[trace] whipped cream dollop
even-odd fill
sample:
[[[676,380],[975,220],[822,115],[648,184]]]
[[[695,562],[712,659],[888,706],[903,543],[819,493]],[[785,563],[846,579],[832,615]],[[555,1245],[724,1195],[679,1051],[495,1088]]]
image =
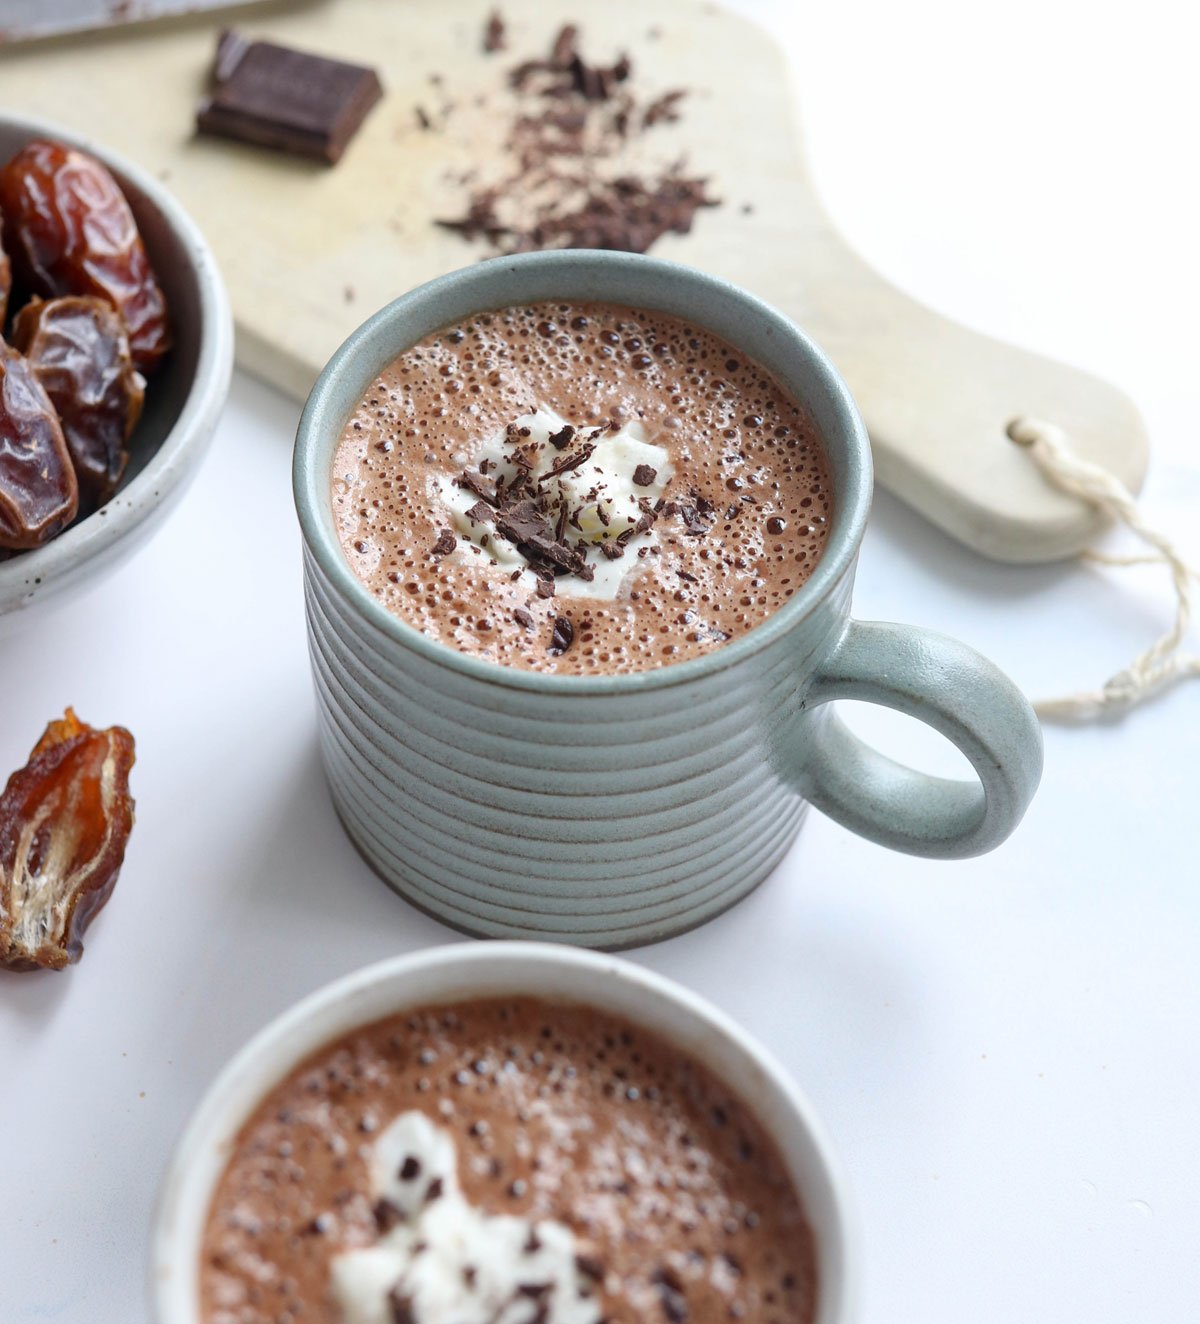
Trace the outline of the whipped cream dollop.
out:
[[[376,1140],[368,1170],[379,1224],[386,1229],[374,1246],[338,1254],[332,1265],[333,1290],[347,1324],[524,1324],[598,1324],[600,1312],[593,1281],[579,1268],[579,1249],[571,1229],[555,1221],[487,1214],[470,1204],[458,1187],[456,1147],[452,1136],[420,1111],[411,1111],[398,1115]]]
[[[544,545],[541,552],[521,535],[540,538],[547,532],[563,552],[555,574],[556,594],[597,599],[615,599],[641,548],[655,541],[655,507],[673,474],[667,450],[648,441],[643,425],[635,419],[618,426],[576,427],[550,409],[543,407],[516,418],[503,433],[483,443],[465,475],[437,479],[437,492],[458,533],[500,565],[522,571],[531,590],[536,586],[536,567],[551,564],[558,553]]]

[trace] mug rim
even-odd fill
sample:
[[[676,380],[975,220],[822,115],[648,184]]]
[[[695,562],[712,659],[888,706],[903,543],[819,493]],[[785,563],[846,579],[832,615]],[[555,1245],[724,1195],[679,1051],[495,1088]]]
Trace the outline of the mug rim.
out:
[[[730,667],[761,651],[810,616],[838,585],[855,560],[870,507],[873,481],[871,449],[866,430],[847,387],[824,352],[788,316],[734,283],[686,265],[644,255],[588,249],[560,249],[489,259],[436,277],[391,301],[354,330],[326,363],[308,397],[298,425],[293,458],[293,494],[304,543],[325,577],[357,615],[390,641],[478,682],[557,694],[623,694],[688,682]],[[835,444],[844,447],[844,474],[834,485],[829,535],[814,572],[788,601],[737,638],[700,657],[622,674],[578,675],[531,671],[467,654],[411,626],[378,601],[351,568],[335,535],[325,529],[321,512],[332,511],[331,473],[316,462],[326,436],[340,435],[347,418],[379,372],[363,373],[375,340],[445,296],[489,279],[502,262],[513,274],[550,272],[568,284],[590,270],[601,280],[616,269],[634,267],[698,289],[763,321],[773,335],[802,361],[812,379],[805,399],[780,382],[780,387],[809,413],[809,400],[821,391],[837,422]],[[666,313],[721,335],[700,317],[679,313],[649,298],[635,306]],[[494,302],[482,297],[467,316],[534,301],[533,296]],[[389,363],[419,340],[393,334]],[[824,431],[819,440],[828,455],[832,446]],[[349,396],[356,402],[346,411],[339,403]],[[577,296],[563,293],[544,297],[569,299]]]
[[[660,1029],[653,1012],[644,1027],[700,1061],[741,1099],[783,1157],[812,1235],[819,1272],[815,1324],[849,1324],[857,1317],[858,1287],[857,1223],[845,1172],[809,1099],[771,1052],[734,1019],[692,989],[621,957],[547,942],[501,940],[440,945],[376,962],[333,980],[286,1008],[252,1035],[209,1083],[174,1147],[154,1210],[148,1271],[151,1314],[157,1324],[199,1324],[198,1269],[203,1228],[214,1193],[243,1126],[270,1091],[315,1052],[360,1028],[426,1003],[469,1001],[492,996],[530,996],[597,1009],[635,1022],[640,1009],[653,1002],[658,1019],[676,1018],[676,1031]],[[709,1058],[702,1046],[722,1044],[744,1060],[746,1075],[734,1081]],[[416,986],[430,970],[458,975],[449,994],[421,993]],[[794,1172],[807,1162],[813,1169],[802,1185]],[[540,986],[539,972],[544,972],[551,987]],[[330,1021],[345,1021],[330,1033]],[[763,1115],[768,1104],[775,1122]]]

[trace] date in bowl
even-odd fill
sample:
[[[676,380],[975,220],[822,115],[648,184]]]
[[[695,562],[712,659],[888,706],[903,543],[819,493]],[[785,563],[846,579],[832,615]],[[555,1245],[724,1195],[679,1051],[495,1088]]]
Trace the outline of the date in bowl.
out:
[[[44,121],[0,112],[0,164],[7,161],[34,139],[51,139],[90,153],[110,169],[130,205],[169,309],[173,346],[148,385],[142,413],[128,444],[130,459],[116,492],[100,507],[39,548],[9,555],[0,561],[0,636],[11,634],[89,586],[151,537],[185,490],[207,448],[228,393],[233,359],[233,329],[228,297],[214,259],[198,228],[162,185],[138,167],[80,135]]]

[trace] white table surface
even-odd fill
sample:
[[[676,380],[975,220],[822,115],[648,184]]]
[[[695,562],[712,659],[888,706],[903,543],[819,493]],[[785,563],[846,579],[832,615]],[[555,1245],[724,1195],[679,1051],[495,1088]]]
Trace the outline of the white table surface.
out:
[[[814,814],[792,855],[760,892],[708,928],[631,957],[706,993],[767,1043],[797,1076],[828,1123],[856,1188],[862,1218],[866,1324],[1189,1323],[1200,1317],[1200,803],[1196,800],[1200,684],[1191,683],[1116,724],[1047,732],[1045,781],[1024,825],[1003,849],[978,861],[935,865],[887,853]],[[70,702],[91,723],[123,722],[137,735],[137,825],[115,898],[89,934],[84,962],[63,975],[0,976],[0,1323],[129,1324],[142,1319],[147,1224],[169,1147],[207,1082],[248,1035],[302,994],[359,965],[454,937],[381,886],[342,836],[318,768],[288,470],[296,404],[238,378],[210,458],[185,502],[151,546],[65,617],[44,623],[0,648],[0,767],[18,767],[46,721]],[[1145,506],[1200,556],[1197,210],[1193,132],[1200,115],[1192,45],[1170,23],[1177,6],[1151,0],[1120,17],[1064,0],[1022,0],[984,9],[932,0],[793,7],[784,0],[743,0],[788,42],[799,70],[813,164],[832,212],[858,246],[903,287],[963,320],[1111,376],[1132,393],[1150,421],[1155,450]],[[1093,684],[1123,663],[1165,624],[1170,604],[1154,572],[1111,573],[1077,565],[1021,570],[983,562],[881,493],[862,554],[857,613],[923,623],[970,640],[1036,694]],[[912,724],[871,712],[854,719],[893,751],[933,770],[954,765],[951,756]]]

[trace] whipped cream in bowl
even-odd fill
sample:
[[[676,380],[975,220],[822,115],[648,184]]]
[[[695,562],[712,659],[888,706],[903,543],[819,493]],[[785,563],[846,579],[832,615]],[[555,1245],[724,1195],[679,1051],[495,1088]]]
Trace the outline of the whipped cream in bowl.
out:
[[[585,1324],[598,1324],[601,1309],[593,1295],[593,1279],[580,1267],[587,1263],[570,1228],[557,1221],[487,1213],[467,1201],[458,1183],[457,1148],[451,1135],[419,1110],[401,1113],[377,1138],[370,1162],[371,1190],[380,1237],[373,1246],[345,1251],[332,1261],[332,1287],[345,1324]]]

